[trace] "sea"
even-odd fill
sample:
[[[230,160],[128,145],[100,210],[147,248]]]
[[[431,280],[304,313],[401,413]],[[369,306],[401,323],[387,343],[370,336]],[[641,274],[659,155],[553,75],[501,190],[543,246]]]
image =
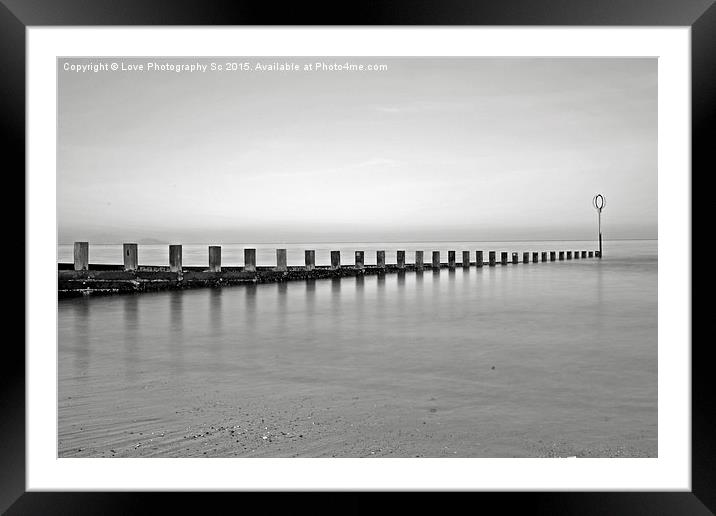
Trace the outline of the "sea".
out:
[[[600,258],[490,267],[403,273],[58,300],[58,453],[60,457],[657,457],[657,240],[607,241]],[[243,248],[257,248],[257,265],[275,266],[275,248],[287,248],[288,265],[303,265],[304,249],[316,249],[316,264],[330,264],[330,250],[340,250],[343,264],[353,264],[355,250],[365,250],[365,264],[375,264],[377,250],[386,250],[386,263],[395,263],[395,251],[405,250],[407,263],[412,263],[415,250],[425,250],[425,263],[437,249],[444,263],[451,249],[460,263],[463,252],[490,251],[524,252],[596,250],[594,241],[511,242],[369,242],[222,244],[222,265],[243,265]],[[139,245],[139,265],[168,265],[168,245]],[[90,263],[121,263],[121,245],[90,245]],[[208,244],[183,245],[183,264],[200,266],[208,264]],[[59,245],[58,262],[72,262],[72,245]]]

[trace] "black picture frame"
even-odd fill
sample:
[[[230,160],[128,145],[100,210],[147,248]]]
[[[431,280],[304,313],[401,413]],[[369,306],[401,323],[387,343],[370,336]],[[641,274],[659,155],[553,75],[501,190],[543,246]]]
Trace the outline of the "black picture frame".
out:
[[[587,0],[523,0],[481,1],[440,0],[367,2],[295,2],[282,7],[274,2],[159,0],[0,0],[0,78],[5,177],[25,177],[25,29],[32,26],[201,25],[391,25],[678,26],[691,26],[692,118],[692,178],[712,164],[713,145],[710,136],[714,115],[715,92],[716,10],[712,0],[623,0],[619,2],[598,2]],[[471,506],[498,503],[501,511],[524,507],[533,513],[566,514],[708,514],[716,512],[716,432],[713,376],[708,358],[709,339],[690,341],[692,356],[692,492],[480,493],[466,502]],[[204,513],[216,503],[226,503],[228,494],[207,501],[208,494],[202,494],[199,501],[187,499],[186,494],[82,493],[25,493],[25,353],[17,339],[6,339],[4,367],[0,376],[0,510],[12,514],[97,514],[147,512],[149,499],[175,503],[184,510],[200,507]],[[367,512],[383,503],[379,495],[323,495],[318,508],[332,507],[343,512]],[[304,494],[287,502],[296,509],[312,506]],[[419,494],[412,500],[424,510],[431,505]],[[23,286],[12,290],[25,292],[28,271],[24,271]],[[444,501],[430,500],[444,512]],[[25,192],[24,179],[18,187]],[[279,496],[273,500],[281,502],[286,498]]]

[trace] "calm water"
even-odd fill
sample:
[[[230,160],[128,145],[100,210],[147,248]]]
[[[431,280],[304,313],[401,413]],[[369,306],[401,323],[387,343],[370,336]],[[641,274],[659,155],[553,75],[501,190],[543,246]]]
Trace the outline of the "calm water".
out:
[[[58,322],[59,374],[59,456],[657,456],[657,241],[619,241],[605,244],[605,258],[489,268],[295,282],[59,301]],[[521,251],[594,249],[582,242],[515,243],[341,244],[316,246],[318,263],[327,263],[330,249],[343,249],[344,263],[352,263],[354,249],[366,249],[366,263],[376,259],[371,250],[386,249],[388,263],[395,260],[395,249],[420,249],[441,251],[471,249]],[[164,264],[166,246],[140,246],[140,264]],[[91,262],[117,263],[117,248],[101,249],[90,247]],[[203,264],[205,245],[189,252],[184,251],[185,264]],[[259,249],[259,265],[272,265],[274,245]],[[224,264],[241,264],[241,245],[224,254]],[[301,264],[305,245],[289,249],[290,263]],[[60,247],[59,261],[72,261],[64,253]]]

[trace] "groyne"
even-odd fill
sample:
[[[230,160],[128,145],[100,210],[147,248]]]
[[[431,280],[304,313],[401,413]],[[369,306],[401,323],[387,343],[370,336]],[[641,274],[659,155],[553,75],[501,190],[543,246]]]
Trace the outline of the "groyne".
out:
[[[123,243],[123,263],[119,265],[89,264],[89,242],[74,242],[74,263],[58,263],[58,294],[59,298],[89,295],[100,295],[211,287],[231,285],[345,277],[378,274],[435,271],[445,269],[497,267],[496,251],[488,251],[488,260],[484,262],[484,252],[480,250],[473,251],[465,250],[461,251],[461,261],[456,260],[456,251],[450,250],[447,254],[447,262],[442,262],[440,251],[432,251],[430,263],[424,263],[424,251],[415,251],[411,264],[406,259],[406,250],[397,250],[395,264],[386,263],[384,250],[376,251],[376,265],[365,265],[365,251],[355,251],[354,265],[342,265],[340,251],[330,251],[330,265],[317,265],[315,261],[315,250],[304,250],[305,262],[304,266],[287,266],[286,249],[276,249],[276,263],[272,266],[258,266],[256,262],[256,248],[244,248],[244,266],[223,266],[221,260],[221,246],[208,246],[208,266],[183,266],[182,261],[182,245],[172,245],[168,246],[168,266],[149,266],[139,265],[138,243]],[[556,261],[557,252],[560,260],[568,259],[601,258],[599,251],[575,251],[523,252],[521,256],[514,251],[508,261],[508,252],[500,251],[500,266]]]

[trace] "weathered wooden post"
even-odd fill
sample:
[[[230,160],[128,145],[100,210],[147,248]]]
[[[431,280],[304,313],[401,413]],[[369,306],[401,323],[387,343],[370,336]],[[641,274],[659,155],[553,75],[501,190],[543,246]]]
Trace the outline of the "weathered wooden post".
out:
[[[543,251],[542,253],[541,251],[541,262],[547,262],[547,255],[548,253]]]
[[[124,243],[123,246],[124,270],[127,271],[136,271],[138,267],[138,245],[135,243]]]
[[[523,252],[522,263],[525,264],[529,263],[529,252]]]
[[[276,249],[276,256],[277,266],[276,270],[283,272],[287,271],[287,249]]]
[[[596,258],[601,258],[601,252],[599,251],[595,251],[594,253]]]
[[[169,262],[170,272],[182,272],[182,245],[169,245]]]
[[[378,250],[380,251],[376,251],[376,260],[377,268],[384,269],[385,267],[385,251],[383,250]]]
[[[583,258],[587,258],[587,251],[581,251],[581,257]]]
[[[405,269],[405,251],[403,250],[399,250],[397,251],[396,252],[396,260],[398,269]]]
[[[556,252],[554,251],[550,251],[550,261],[552,262],[556,260]]]
[[[437,269],[441,268],[440,267],[440,252],[438,251],[433,251],[432,254],[432,268]]]
[[[483,251],[476,251],[476,267],[482,267],[483,265]]]
[[[88,270],[89,254],[89,242],[74,242],[74,270],[78,271],[81,270]]]
[[[564,260],[565,253],[563,252],[565,251],[559,251],[559,259],[560,261]]]
[[[358,269],[364,269],[364,251],[355,251],[355,267]]]
[[[488,256],[489,262],[489,266],[492,267],[496,265],[496,252],[494,251],[489,251]]]
[[[462,254],[462,267],[465,268],[469,268],[470,266],[470,251],[463,251]]]
[[[331,269],[340,269],[340,251],[332,251],[330,252],[331,262]]]
[[[424,266],[424,251],[420,250],[421,251],[415,251],[415,264],[416,270],[421,271],[423,270]]]
[[[518,264],[519,262],[519,260],[518,253],[514,252],[512,254],[512,263],[514,264]]]
[[[256,272],[256,249],[250,248],[244,248],[244,272]]]
[[[572,258],[572,252],[567,250],[566,255],[567,260],[571,260]]]
[[[594,255],[593,251],[589,251],[588,253],[588,257],[590,258],[594,257]]]
[[[306,250],[304,251],[305,261],[305,267],[307,271],[310,271],[315,270],[315,250]]]
[[[532,262],[534,263],[538,263],[539,259],[539,253],[537,252],[533,252],[532,255]]]
[[[209,272],[221,272],[221,246],[209,246]]]
[[[448,266],[451,270],[455,268],[456,260],[456,253],[454,250],[450,251],[449,249],[448,254]]]
[[[501,252],[501,265],[506,265],[508,261],[508,253],[506,252]]]
[[[574,259],[579,259],[580,257],[580,252],[578,251],[574,251]]]

